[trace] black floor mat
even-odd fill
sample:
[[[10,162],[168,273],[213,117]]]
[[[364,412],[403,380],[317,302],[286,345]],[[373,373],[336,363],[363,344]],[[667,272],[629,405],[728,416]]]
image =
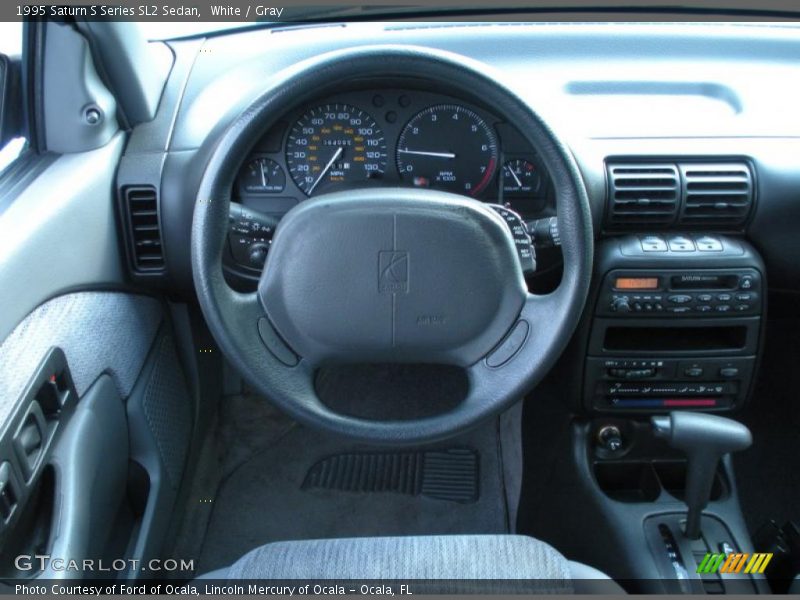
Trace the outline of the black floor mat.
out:
[[[340,454],[325,458],[311,467],[303,484],[304,488],[318,488],[352,492],[391,492],[416,496],[421,495],[436,499],[466,503],[477,502],[479,495],[479,455],[475,450],[464,448],[450,448],[445,450],[422,452],[385,452]]]
[[[198,573],[229,565],[250,550],[272,541],[366,536],[504,533],[510,530],[497,421],[493,419],[469,433],[443,444],[396,453],[330,436],[299,426],[258,397],[243,396],[224,399],[216,441],[216,465],[210,461],[207,470],[218,469],[215,490],[207,484],[194,492],[199,499],[182,532],[184,542],[177,545],[183,556],[195,556]],[[393,483],[377,466],[369,466],[378,454],[413,455],[421,474],[427,472],[420,482]],[[374,477],[372,484],[330,483],[322,471],[327,468],[346,474]],[[363,457],[343,459],[344,466],[332,466],[331,457]],[[392,490],[376,491],[380,482]],[[398,492],[418,490],[418,495]],[[413,471],[407,466],[406,476]]]

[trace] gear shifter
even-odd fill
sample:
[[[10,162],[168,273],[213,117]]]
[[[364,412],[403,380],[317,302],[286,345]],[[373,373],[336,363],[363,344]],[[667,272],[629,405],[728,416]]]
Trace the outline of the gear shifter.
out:
[[[667,416],[655,416],[650,419],[656,435],[666,440],[671,446],[684,452],[688,459],[685,500],[688,507],[685,534],[689,539],[698,539],[700,535],[701,514],[709,501],[712,487],[719,460],[724,454],[745,449],[752,444],[752,435],[748,428],[739,422],[713,415],[685,412],[674,412]]]

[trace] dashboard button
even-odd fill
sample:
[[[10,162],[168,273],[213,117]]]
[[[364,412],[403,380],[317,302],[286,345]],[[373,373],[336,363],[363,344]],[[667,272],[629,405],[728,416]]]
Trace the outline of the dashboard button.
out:
[[[719,294],[717,295],[717,299],[721,302],[727,302],[731,301],[732,297],[731,294]]]
[[[702,236],[695,239],[695,243],[698,251],[703,252],[719,252],[723,251],[723,246],[721,241],[717,238],[709,236]]]
[[[672,303],[679,304],[683,304],[691,302],[692,298],[691,296],[683,294],[679,295],[672,295],[668,297],[668,301]]]
[[[684,314],[690,312],[691,308],[687,306],[679,306],[677,307],[669,307],[667,310],[672,313],[679,314]]]
[[[753,298],[753,294],[747,293],[740,293],[736,295],[736,300],[742,302],[748,302],[752,300]]]
[[[708,312],[712,310],[712,307],[709,305],[699,305],[695,307],[698,312]]]
[[[716,305],[715,310],[718,312],[728,312],[731,310],[731,306],[726,304]]]
[[[721,369],[719,373],[721,377],[727,378],[731,378],[736,377],[739,373],[739,369],[735,367],[726,367]]]
[[[746,304],[739,304],[735,306],[735,310],[739,312],[744,312],[750,309],[750,305]]]
[[[739,288],[744,290],[751,289],[755,288],[755,280],[753,276],[745,275],[740,278],[739,283]]]
[[[712,301],[713,297],[711,294],[701,294],[697,296],[697,300],[701,302],[708,302]]]
[[[676,236],[668,239],[669,250],[675,252],[691,252],[695,251],[695,244],[690,238],[683,236]]]
[[[646,236],[639,239],[643,252],[667,252],[668,249],[667,244],[664,239],[658,236]]]
[[[688,377],[699,377],[703,375],[704,371],[702,367],[697,366],[693,366],[685,369],[684,374]]]

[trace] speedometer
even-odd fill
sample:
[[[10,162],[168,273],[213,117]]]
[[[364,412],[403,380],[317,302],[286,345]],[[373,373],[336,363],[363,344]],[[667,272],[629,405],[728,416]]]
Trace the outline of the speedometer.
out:
[[[416,186],[438,188],[474,197],[485,189],[491,180],[496,169],[498,157],[496,137],[491,127],[473,111],[458,105],[443,104],[430,107],[415,115],[403,129],[397,145],[397,166],[402,177]]]
[[[384,134],[370,115],[352,105],[335,103],[317,107],[306,112],[294,125],[290,131],[287,143],[287,163],[291,176],[299,188],[307,195],[341,184],[352,185],[368,179],[379,179],[385,174],[387,155]]]

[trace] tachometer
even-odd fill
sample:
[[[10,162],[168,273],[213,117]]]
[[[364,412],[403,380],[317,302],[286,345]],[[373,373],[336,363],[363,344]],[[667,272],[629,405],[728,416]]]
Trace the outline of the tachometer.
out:
[[[306,112],[295,124],[290,131],[287,144],[287,164],[292,177],[299,188],[308,195],[338,184],[353,184],[369,179],[381,178],[385,172],[387,157],[384,134],[370,115],[353,106],[337,103],[317,107]]]
[[[402,177],[417,186],[437,188],[472,196],[479,194],[491,181],[497,166],[498,155],[496,137],[491,127],[473,111],[458,105],[444,104],[430,107],[415,115],[403,129],[397,145],[397,166]]]

